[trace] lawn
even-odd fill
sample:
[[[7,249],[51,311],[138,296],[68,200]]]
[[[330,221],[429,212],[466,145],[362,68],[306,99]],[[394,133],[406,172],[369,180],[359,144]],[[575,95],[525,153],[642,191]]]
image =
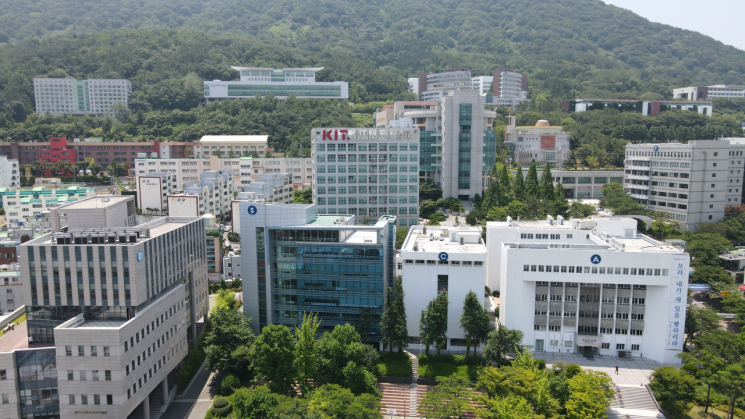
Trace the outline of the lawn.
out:
[[[440,376],[449,376],[453,374],[465,377],[472,381],[477,380],[477,369],[483,362],[483,358],[471,356],[467,358],[461,355],[419,355],[419,378],[429,378],[433,379]]]
[[[381,376],[398,377],[411,377],[411,359],[406,353],[390,352],[380,352],[380,357],[377,366],[377,375]]]
[[[707,414],[704,413],[704,408],[701,406],[696,406],[686,415],[686,419],[727,419],[727,413],[709,406],[709,413]],[[735,419],[742,419],[742,417],[735,415]]]

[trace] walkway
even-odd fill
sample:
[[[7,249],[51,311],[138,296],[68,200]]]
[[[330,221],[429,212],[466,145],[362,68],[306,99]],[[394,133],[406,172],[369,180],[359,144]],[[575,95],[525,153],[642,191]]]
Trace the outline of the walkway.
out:
[[[216,377],[216,375],[205,368],[200,370],[195,380],[182,397],[177,397],[171,404],[168,409],[159,419],[203,419],[210,407],[213,397],[219,393],[219,381]]]
[[[636,357],[627,359],[619,359],[615,357],[606,355],[595,356],[594,359],[588,359],[581,355],[575,354],[564,354],[548,352],[536,352],[533,353],[533,357],[537,359],[542,359],[546,361],[547,367],[551,367],[555,362],[561,362],[578,364],[582,367],[607,373],[617,385],[628,385],[637,386],[649,384],[649,378],[654,369],[664,366],[664,365],[648,359]],[[615,366],[619,366],[619,374],[615,373]]]
[[[421,391],[423,386],[417,386],[418,372],[418,358],[412,353],[406,352],[411,360],[412,375],[411,376],[412,380],[411,384],[402,384],[380,383],[378,385],[382,393],[381,406],[381,411],[386,419],[389,418],[395,419],[402,418],[416,418],[418,414],[417,409]]]

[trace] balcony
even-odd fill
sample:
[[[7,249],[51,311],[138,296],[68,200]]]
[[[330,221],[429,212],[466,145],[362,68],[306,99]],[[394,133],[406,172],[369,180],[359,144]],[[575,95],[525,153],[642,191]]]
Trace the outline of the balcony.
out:
[[[626,178],[634,180],[650,181],[650,176],[648,175],[635,175],[631,174],[633,175],[626,175]]]
[[[648,166],[629,165],[624,168],[627,170],[635,170],[650,171],[652,167]]]
[[[648,195],[636,194],[630,194],[631,197],[635,199],[640,199],[645,200],[649,199],[649,197]]]

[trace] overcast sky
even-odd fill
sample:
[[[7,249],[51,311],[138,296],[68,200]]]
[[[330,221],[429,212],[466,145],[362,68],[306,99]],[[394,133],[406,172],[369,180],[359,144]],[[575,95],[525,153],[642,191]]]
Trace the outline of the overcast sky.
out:
[[[705,1],[697,0],[602,0],[606,3],[627,9],[651,21],[662,23],[685,29],[696,31],[709,36],[726,44],[745,50],[745,30],[742,25],[742,20],[745,15],[745,0],[709,0]]]

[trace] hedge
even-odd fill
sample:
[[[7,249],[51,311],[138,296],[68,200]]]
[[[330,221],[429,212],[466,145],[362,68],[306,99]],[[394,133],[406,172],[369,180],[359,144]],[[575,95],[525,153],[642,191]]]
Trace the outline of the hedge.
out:
[[[232,410],[232,406],[227,398],[221,397],[216,397],[213,402],[212,407],[211,405],[210,412],[213,417],[224,417],[228,415]]]

